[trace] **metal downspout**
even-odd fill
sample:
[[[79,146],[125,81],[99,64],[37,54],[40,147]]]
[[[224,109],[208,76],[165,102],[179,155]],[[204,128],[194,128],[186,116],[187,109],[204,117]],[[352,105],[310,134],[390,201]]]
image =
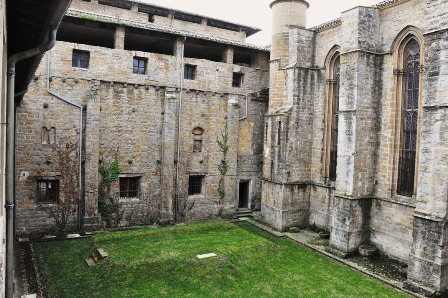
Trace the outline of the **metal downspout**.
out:
[[[6,145],[6,196],[5,200],[6,218],[6,255],[5,298],[13,298],[14,290],[14,253],[13,249],[14,233],[14,213],[15,195],[14,191],[15,181],[14,173],[15,129],[15,100],[15,74],[16,64],[20,61],[33,57],[51,49],[55,45],[57,28],[48,28],[49,32],[49,36],[45,43],[35,48],[12,55],[8,60],[7,69],[7,122]]]
[[[178,122],[177,139],[177,155],[176,166],[175,189],[175,198],[174,215],[174,219],[176,223],[178,219],[178,210],[179,188],[179,170],[180,148],[180,143],[181,123],[182,101],[183,88],[184,76],[184,54],[186,38],[185,36],[182,46],[181,53],[181,61],[180,84],[180,89],[179,102],[178,115],[177,124]]]
[[[79,130],[80,130],[79,135],[79,159],[78,180],[78,230],[82,230],[82,188],[82,150],[83,128],[83,105],[74,102],[69,100],[58,94],[57,94],[50,89],[51,64],[51,51],[49,51],[47,57],[48,58],[47,65],[47,84],[46,91],[50,94],[59,99],[67,103],[80,109]]]

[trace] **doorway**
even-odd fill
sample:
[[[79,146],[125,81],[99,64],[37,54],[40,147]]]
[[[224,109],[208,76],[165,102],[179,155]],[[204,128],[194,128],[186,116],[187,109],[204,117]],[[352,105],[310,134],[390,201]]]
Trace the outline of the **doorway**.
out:
[[[249,188],[250,182],[248,181],[240,181],[239,188],[239,203],[238,207],[241,208],[249,208]]]

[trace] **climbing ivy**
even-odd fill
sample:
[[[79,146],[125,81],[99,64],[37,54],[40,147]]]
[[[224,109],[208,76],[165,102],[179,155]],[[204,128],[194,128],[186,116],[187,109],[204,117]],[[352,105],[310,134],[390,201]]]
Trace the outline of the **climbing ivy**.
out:
[[[109,164],[105,162],[100,162],[99,167],[99,173],[101,176],[101,180],[99,184],[98,201],[98,209],[107,227],[119,226],[118,225],[122,217],[122,213],[120,210],[122,205],[117,198],[111,195],[112,190],[112,186],[115,181],[117,181],[120,173],[119,165],[116,157],[113,162]]]
[[[217,139],[217,143],[220,148],[223,155],[223,156],[219,165],[218,164],[218,169],[221,175],[218,186],[218,193],[221,201],[221,203],[225,196],[224,181],[225,174],[226,175],[228,170],[228,166],[227,155],[229,149],[228,142],[228,128],[226,123],[224,130],[221,134],[220,139],[218,136]]]

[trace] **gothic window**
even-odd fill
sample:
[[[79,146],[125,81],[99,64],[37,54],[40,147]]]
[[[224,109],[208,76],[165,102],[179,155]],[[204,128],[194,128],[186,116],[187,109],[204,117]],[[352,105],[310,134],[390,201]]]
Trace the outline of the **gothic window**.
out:
[[[202,128],[198,127],[197,126],[194,130],[193,128],[193,152],[202,152],[202,140],[204,131]]]
[[[327,64],[327,73],[328,77],[327,82],[327,93],[325,125],[324,151],[323,160],[323,176],[335,182],[336,178],[338,143],[338,132],[339,110],[340,71],[340,57],[339,52],[335,51],[330,57]]]
[[[420,44],[414,39],[410,39],[404,48],[403,57],[403,64],[404,68],[401,72],[404,76],[402,81],[403,85],[403,93],[401,107],[400,145],[398,165],[397,194],[411,197],[414,192],[414,188],[416,169],[416,158],[418,139],[418,124],[420,103]]]

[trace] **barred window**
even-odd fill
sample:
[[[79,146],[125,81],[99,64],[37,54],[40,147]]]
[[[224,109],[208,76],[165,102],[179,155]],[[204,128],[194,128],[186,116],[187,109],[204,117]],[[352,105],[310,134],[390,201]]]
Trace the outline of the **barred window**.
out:
[[[90,53],[87,51],[73,50],[72,55],[72,67],[83,68],[87,69],[88,67],[89,69],[89,63]]]
[[[120,198],[134,198],[138,197],[139,191],[140,177],[121,177],[119,178],[120,190]]]
[[[200,175],[201,176],[195,175],[197,176],[190,176],[189,179],[188,191],[188,195],[192,195],[201,194],[202,192],[202,184],[204,176]]]
[[[37,181],[37,195],[38,202],[49,203],[58,203],[59,201],[59,180],[57,179],[40,179],[38,180]]]
[[[187,80],[195,80],[196,74],[196,67],[197,66],[193,65],[186,64],[184,67],[184,79]]]
[[[147,60],[146,58],[134,57],[133,60],[133,74],[137,74],[144,75],[146,74]]]

